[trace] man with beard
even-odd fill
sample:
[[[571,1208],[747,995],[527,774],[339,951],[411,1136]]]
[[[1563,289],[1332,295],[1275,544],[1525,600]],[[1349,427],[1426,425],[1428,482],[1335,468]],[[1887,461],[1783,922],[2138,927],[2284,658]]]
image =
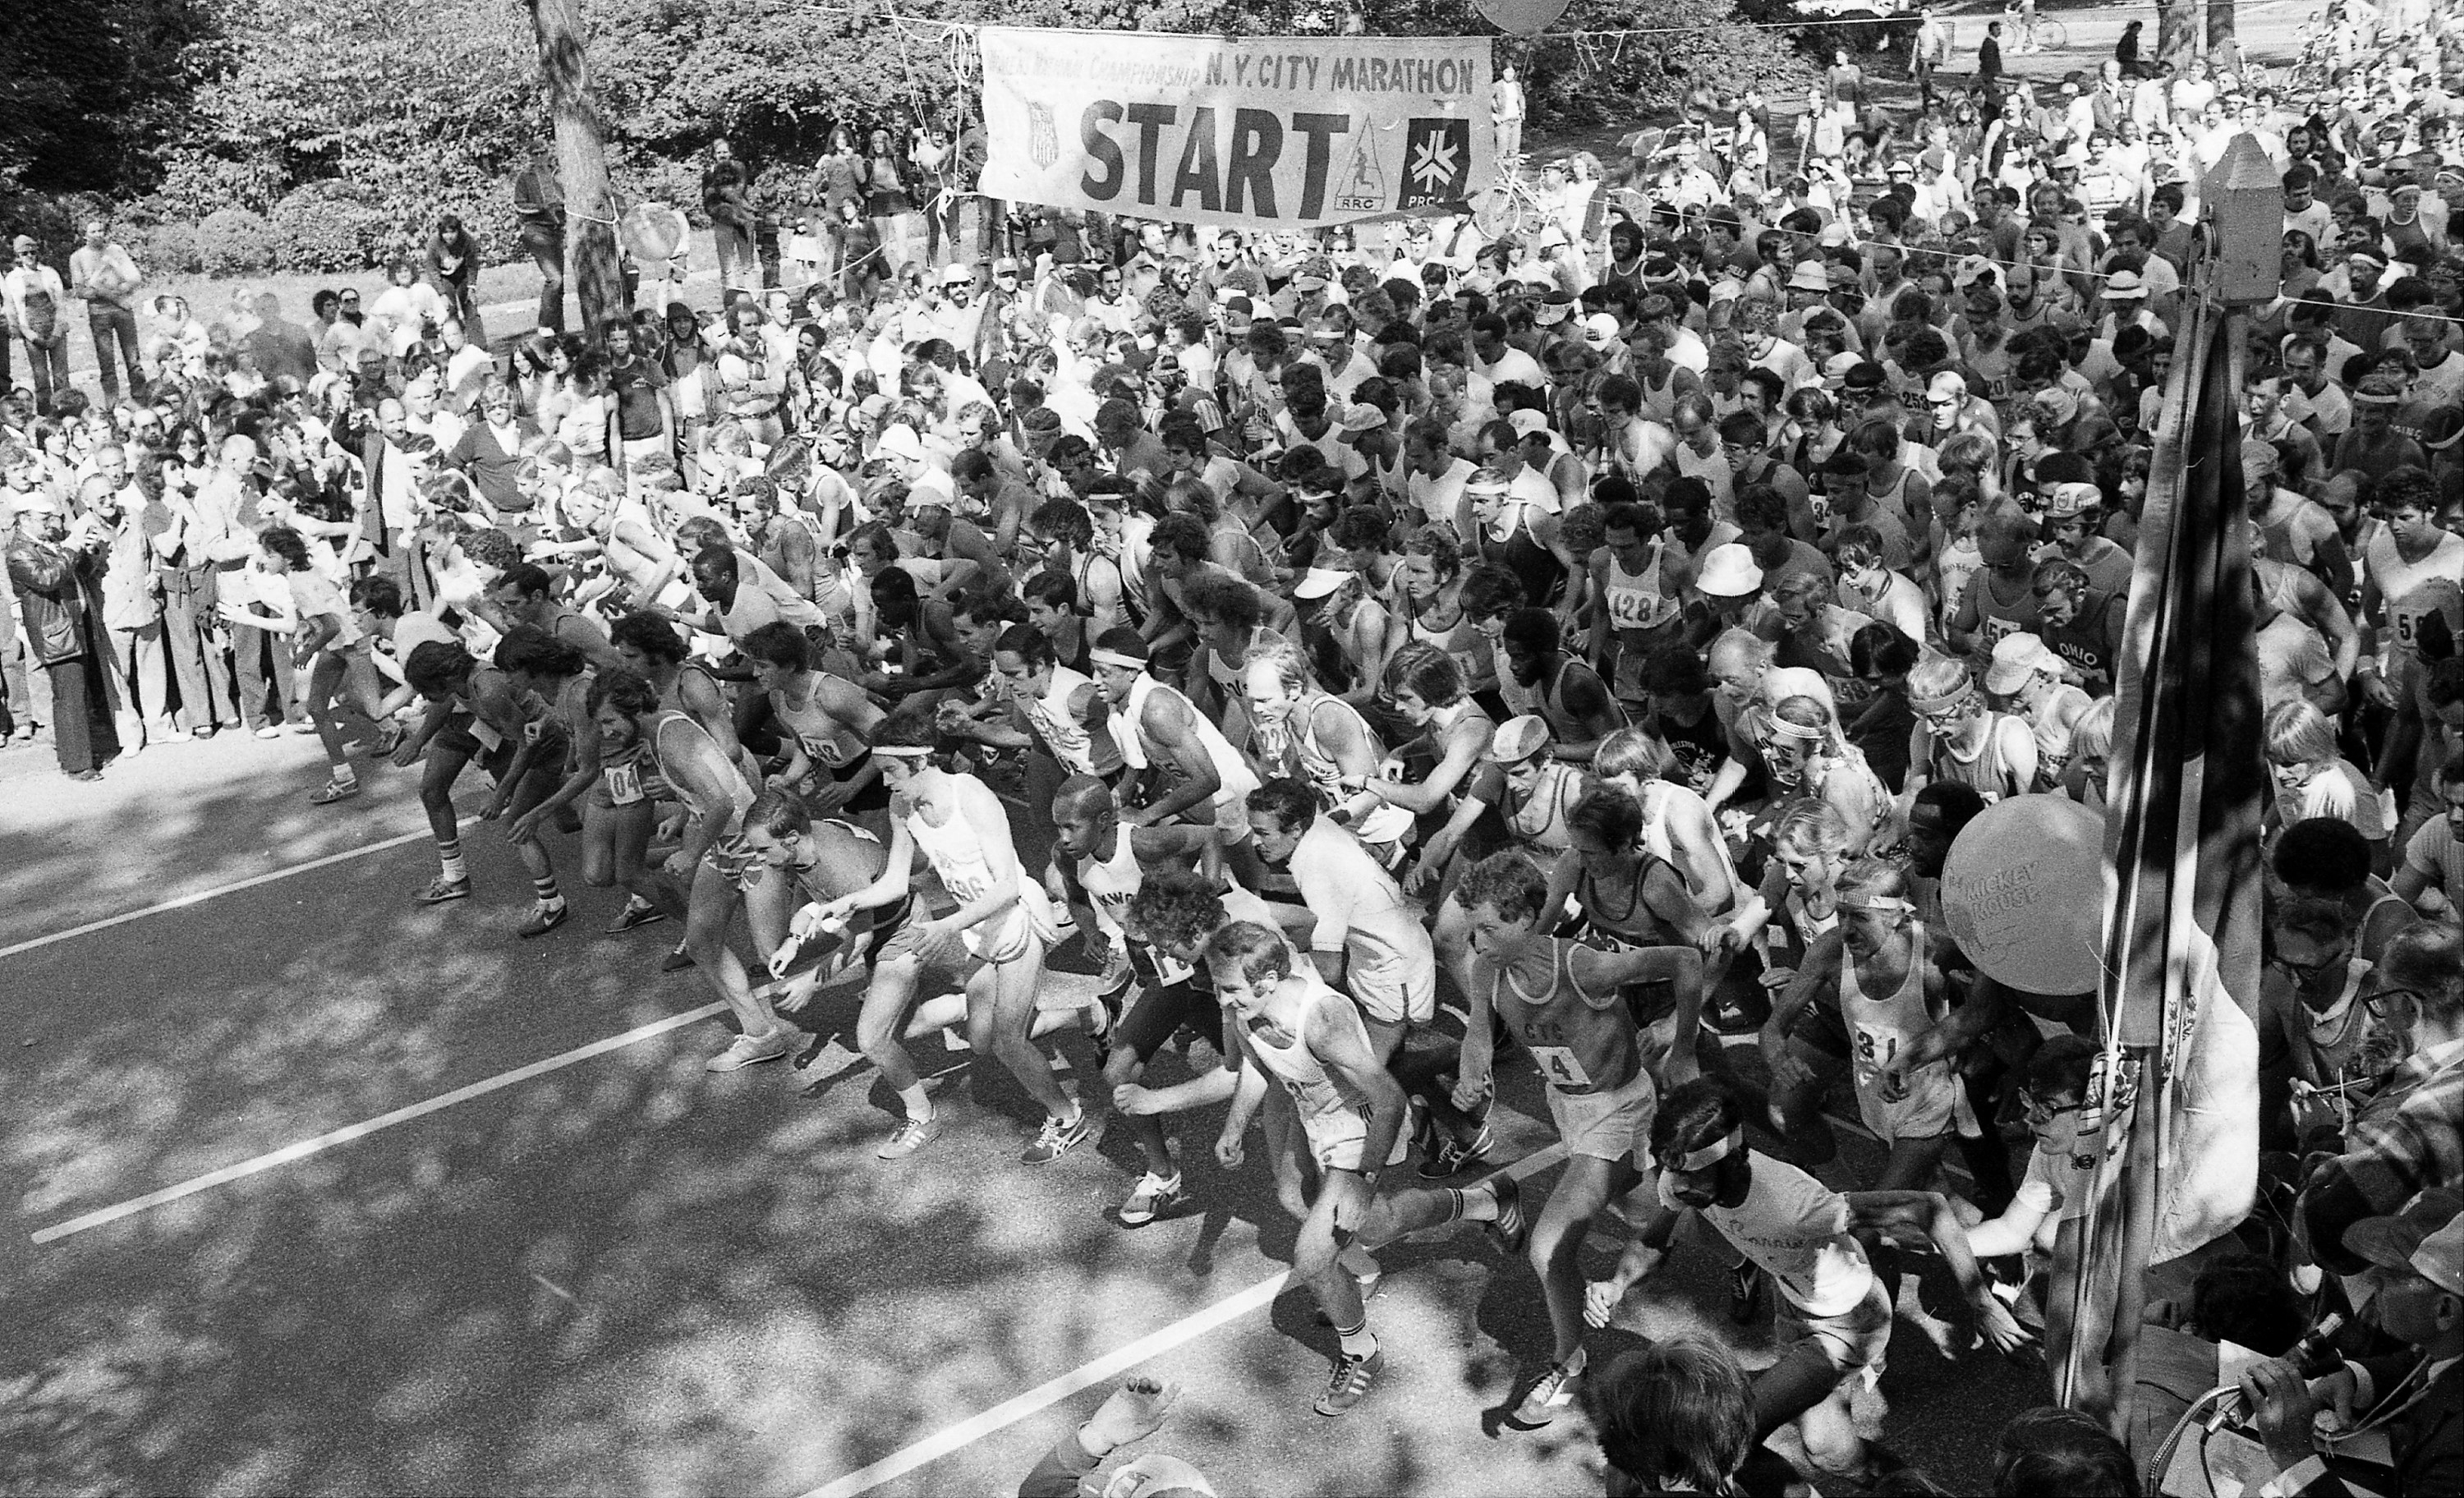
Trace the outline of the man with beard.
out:
[[[2363,1264],[2345,1243],[2345,1231],[2364,1219],[2390,1214],[2427,1189],[2464,1184],[2464,937],[2452,928],[2424,925],[2391,940],[2373,972],[2365,1002],[2374,1033],[2364,1044],[2365,1051],[2400,1058],[2378,1092],[2346,1128],[2343,1153],[2316,1166],[2296,1203],[2297,1227],[2314,1261],[2336,1273],[2358,1273]]]

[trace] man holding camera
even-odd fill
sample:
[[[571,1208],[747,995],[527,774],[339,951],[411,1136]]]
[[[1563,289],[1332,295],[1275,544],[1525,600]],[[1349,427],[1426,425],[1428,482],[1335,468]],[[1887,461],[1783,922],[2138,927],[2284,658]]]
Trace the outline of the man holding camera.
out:
[[[21,505],[5,549],[6,562],[34,662],[45,670],[53,687],[52,725],[59,766],[73,781],[99,781],[101,764],[120,752],[109,710],[96,711],[99,702],[107,702],[108,691],[96,667],[108,653],[96,646],[97,589],[110,542],[102,524],[89,514],[72,522],[59,498],[41,492],[32,502]]]
[[[2361,1315],[2405,1349],[2383,1356],[2355,1360],[2314,1381],[2288,1358],[2255,1365],[2243,1378],[2242,1397],[2278,1471],[2259,1491],[2266,1498],[2343,1498],[2351,1491],[2343,1473],[2348,1459],[2368,1462],[2367,1474],[2352,1481],[2384,1498],[2410,1498],[2464,1491],[2464,1193],[2441,1189],[2426,1192],[2400,1214],[2358,1222],[2344,1236],[2344,1247],[2368,1265],[2360,1278],[2368,1295]]]

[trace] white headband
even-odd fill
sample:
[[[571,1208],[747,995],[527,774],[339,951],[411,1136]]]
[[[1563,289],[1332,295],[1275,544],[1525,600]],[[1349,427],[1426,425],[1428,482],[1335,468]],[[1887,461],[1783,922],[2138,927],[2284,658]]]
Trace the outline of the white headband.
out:
[[[1676,1168],[1683,1173],[1691,1174],[1700,1172],[1724,1159],[1743,1147],[1744,1139],[1741,1126],[1719,1138],[1679,1158]]]

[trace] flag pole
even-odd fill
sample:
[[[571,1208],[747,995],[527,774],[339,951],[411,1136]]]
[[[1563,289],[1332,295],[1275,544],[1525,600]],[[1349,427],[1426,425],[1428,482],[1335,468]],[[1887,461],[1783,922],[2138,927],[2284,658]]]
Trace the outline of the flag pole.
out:
[[[2241,479],[2238,405],[2253,307],[2276,294],[2281,188],[2263,152],[2247,134],[2236,138],[2201,186],[2205,253],[2194,263],[2175,375],[2160,422],[2120,665],[2107,848],[2111,870],[2101,1010],[2103,1048],[2082,1134],[2095,1160],[2087,1221],[2073,1248],[2076,1266],[2048,1331],[2060,1399],[2101,1417],[2126,1439],[2148,1271],[2222,1235],[2247,1214],[2255,1167],[2255,1098],[2237,1072],[2255,1070],[2258,834],[2264,770],[2259,763],[2249,519]]]

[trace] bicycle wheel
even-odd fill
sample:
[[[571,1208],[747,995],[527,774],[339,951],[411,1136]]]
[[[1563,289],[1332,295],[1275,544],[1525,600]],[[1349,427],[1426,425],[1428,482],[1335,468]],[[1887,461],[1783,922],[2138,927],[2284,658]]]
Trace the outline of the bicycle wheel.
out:
[[[1528,237],[1537,232],[1545,219],[1540,208],[1519,183],[1507,181],[1492,188],[1475,203],[1473,211],[1474,223],[1484,237],[1492,241],[1509,236]]]
[[[2039,51],[2067,49],[2069,41],[2066,26],[2061,21],[2040,17],[2035,26],[2035,42]]]

